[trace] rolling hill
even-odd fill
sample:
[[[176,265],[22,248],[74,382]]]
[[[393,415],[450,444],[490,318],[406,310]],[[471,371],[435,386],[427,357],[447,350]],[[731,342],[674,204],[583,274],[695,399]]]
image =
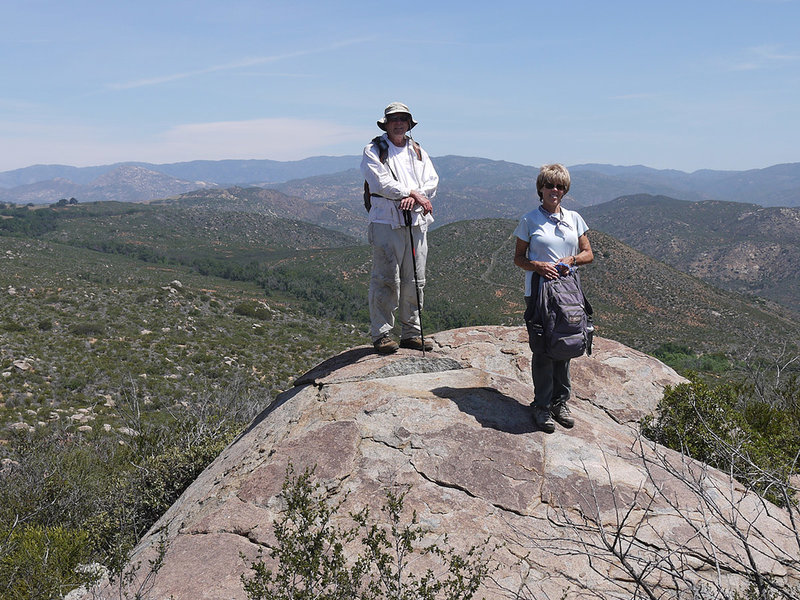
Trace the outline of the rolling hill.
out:
[[[238,187],[223,189],[214,189],[198,190],[182,194],[172,198],[154,201],[153,204],[181,207],[194,207],[227,214],[234,213],[252,213],[275,218],[284,218],[304,221],[326,228],[342,232],[355,238],[363,237],[366,226],[363,207],[343,207],[333,206],[323,201],[313,201],[296,196],[290,196],[275,190],[256,187],[243,188]]]
[[[757,205],[715,201],[689,202],[661,196],[636,195],[623,197],[607,203],[581,209],[581,213],[593,229],[602,230],[644,253],[666,263],[683,272],[699,277],[715,286],[768,299],[787,307],[796,314],[800,314],[800,208],[762,207]]]
[[[577,207],[576,202],[568,200],[566,206],[578,209],[593,229],[606,232],[644,253],[718,287],[771,300],[800,315],[800,252],[800,208],[768,207],[731,202],[678,200],[670,197],[639,194],[585,207]],[[195,203],[211,210],[241,210],[289,217],[316,223],[337,230],[364,241],[367,224],[366,212],[353,197],[359,193],[358,181],[348,172],[288,184],[282,187],[290,196],[257,188],[203,191],[181,195],[173,202],[180,204]],[[503,201],[487,206],[484,200],[490,193],[487,189],[464,191],[458,196],[444,183],[435,203],[436,228],[440,228],[458,220],[476,221],[487,218],[502,218],[516,211],[528,211],[531,199],[518,190],[507,191]],[[318,179],[337,182],[323,186]],[[527,181],[517,172],[520,185]],[[470,171],[468,162],[459,167]],[[471,213],[480,214],[480,218],[470,218]],[[333,190],[326,196],[324,189]],[[510,200],[516,193],[517,201]]]
[[[596,261],[581,269],[583,282],[595,310],[598,335],[615,339],[640,350],[651,353],[666,342],[684,345],[703,353],[721,352],[739,355],[778,339],[794,344],[800,331],[800,322],[771,302],[717,289],[698,278],[683,273],[634,249],[605,233],[593,230],[591,237]],[[524,310],[522,272],[512,264],[515,221],[486,219],[449,224],[430,233],[427,284],[425,290],[425,324],[433,330],[469,325],[490,324],[520,324]],[[369,275],[370,255],[368,246],[320,251],[313,254],[313,270],[326,273],[325,279],[362,288],[361,295],[365,298]],[[299,280],[309,276],[305,256],[297,255],[284,260],[275,270]],[[309,311],[322,310],[326,299],[305,298],[305,305]]]
[[[189,267],[204,274],[257,282],[267,295],[289,302],[316,316],[366,323],[365,301],[371,256],[370,248],[351,237],[298,220],[251,212],[223,212],[202,206],[102,203],[29,211],[38,217],[45,210],[54,215],[55,223],[36,238],[42,241],[90,249],[105,255],[124,255],[155,264]],[[771,301],[721,290],[607,234],[596,214],[597,227],[590,218],[596,261],[583,269],[583,279],[596,310],[599,333],[644,351],[652,351],[664,342],[676,342],[704,352],[731,352],[764,339],[794,339],[790,332],[797,332],[797,317]],[[522,272],[512,265],[514,220],[485,219],[448,224],[430,232],[429,276],[426,291],[426,317],[433,330],[473,324],[506,324],[518,322],[522,311]],[[665,223],[667,216],[653,221]]]
[[[351,156],[337,157],[320,156],[293,161],[255,160],[220,160],[216,161],[202,160],[164,164],[130,162],[88,167],[76,167],[64,165],[36,165],[4,172],[0,172],[0,188],[11,188],[56,179],[69,180],[78,184],[88,184],[101,176],[126,166],[138,167],[179,179],[192,181],[201,180],[211,181],[221,186],[231,186],[237,184],[245,184],[277,182],[325,173],[331,173],[351,168],[357,159]]]
[[[7,189],[0,189],[0,202],[7,202],[20,205],[29,204],[52,204],[63,198],[79,198],[81,202],[112,201],[137,202],[173,195],[200,188],[210,187],[208,183],[201,181],[189,181],[175,178],[160,172],[133,165],[123,165],[101,174],[87,183],[76,183],[67,179],[59,178],[36,182]]]
[[[313,157],[298,161],[244,160],[200,161],[167,164],[129,163],[80,168],[60,165],[39,165],[0,173],[0,201],[18,203],[52,203],[61,198],[76,197],[80,202],[107,200],[136,201],[169,196],[200,188],[269,186],[310,201],[331,202],[341,207],[358,205],[360,194],[359,155],[333,157]],[[766,206],[800,206],[800,162],[743,171],[723,171],[701,170],[690,173],[637,166],[619,166],[596,164],[575,165],[570,167],[573,178],[571,197],[576,206],[590,206],[622,196],[643,193],[668,196],[693,201],[711,199],[750,203]],[[433,158],[442,178],[442,218],[447,222],[473,218],[517,216],[536,198],[534,184],[537,168],[512,162],[449,155]]]
[[[568,199],[577,207],[599,204],[620,196],[644,193],[669,196],[693,201],[712,199],[751,203],[767,206],[800,206],[800,162],[755,170],[731,172],[705,170],[688,173],[672,170],[658,170],[645,167],[621,167],[594,164],[570,166],[572,184]],[[506,217],[520,215],[537,199],[535,184],[538,168],[509,162],[456,156],[442,156],[433,159],[441,180],[437,206],[445,222],[474,218]],[[361,178],[357,168],[345,172],[322,175],[272,186],[291,195],[296,195],[313,200],[318,198],[344,205],[357,199]]]

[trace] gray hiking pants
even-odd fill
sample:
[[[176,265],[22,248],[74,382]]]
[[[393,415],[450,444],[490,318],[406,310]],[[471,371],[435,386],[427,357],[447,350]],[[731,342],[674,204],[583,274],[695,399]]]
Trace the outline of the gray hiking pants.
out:
[[[390,224],[370,223],[368,231],[369,242],[373,249],[373,260],[369,291],[369,306],[371,325],[371,337],[373,342],[392,330],[394,323],[394,311],[399,310],[398,318],[401,324],[401,339],[419,336],[421,332],[415,285],[413,260],[408,226],[394,230]],[[419,286],[420,305],[422,305],[427,253],[426,233],[417,226],[411,228],[416,252],[417,279]]]
[[[548,409],[555,404],[565,404],[570,398],[571,393],[570,370],[570,360],[553,360],[542,354],[533,353],[531,359],[531,370],[534,387],[534,401],[531,406],[543,409]],[[525,296],[526,308],[531,309],[531,305],[536,301],[536,297]]]
[[[570,360],[554,360],[542,355],[533,354],[531,359],[532,375],[534,386],[534,401],[532,405],[537,408],[547,409],[556,404],[564,404],[569,400],[571,391],[570,374]]]

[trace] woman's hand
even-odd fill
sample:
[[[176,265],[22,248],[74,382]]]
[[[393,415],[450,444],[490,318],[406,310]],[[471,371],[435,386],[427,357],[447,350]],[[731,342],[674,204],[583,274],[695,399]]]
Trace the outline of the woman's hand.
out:
[[[559,277],[559,272],[556,264],[552,263],[538,261],[534,261],[532,264],[534,265],[534,269],[538,274],[546,279],[550,280],[555,279]]]

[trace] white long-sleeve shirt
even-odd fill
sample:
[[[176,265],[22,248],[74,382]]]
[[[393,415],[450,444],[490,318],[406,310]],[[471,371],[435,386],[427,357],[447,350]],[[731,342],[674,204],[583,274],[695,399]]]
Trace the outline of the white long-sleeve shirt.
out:
[[[439,180],[438,176],[428,154],[421,148],[422,161],[418,159],[409,136],[404,147],[396,147],[388,138],[388,134],[382,135],[388,145],[388,153],[386,163],[380,163],[378,144],[369,143],[364,149],[361,165],[361,170],[372,194],[378,194],[372,196],[369,217],[370,222],[389,224],[394,228],[406,226],[398,202],[409,195],[413,189],[431,199],[435,196]],[[422,215],[422,207],[416,205],[412,213],[412,225],[426,229],[433,220],[432,214]]]

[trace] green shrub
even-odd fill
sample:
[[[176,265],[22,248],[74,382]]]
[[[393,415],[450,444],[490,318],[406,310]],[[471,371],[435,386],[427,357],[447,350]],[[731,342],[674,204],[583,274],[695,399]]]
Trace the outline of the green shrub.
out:
[[[88,539],[88,534],[84,531],[58,526],[46,527],[32,525],[19,527],[10,532],[0,529],[0,540],[6,540],[0,551],[0,597],[10,600],[25,600],[34,598],[43,600],[60,598],[68,591],[91,581],[94,576],[76,572],[77,566],[88,561],[90,557]]]
[[[86,377],[82,374],[79,374],[68,378],[62,385],[64,390],[75,391],[82,389],[87,383]]]
[[[79,323],[75,323],[69,326],[70,333],[81,336],[99,336],[103,334],[105,330],[101,324],[93,322],[83,322]]]
[[[114,575],[120,573],[131,548],[253,415],[260,407],[260,396],[252,403],[247,390],[233,381],[229,387],[183,408],[165,412],[156,408],[157,402],[144,406],[141,401],[129,408],[122,399],[115,409],[127,425],[141,433],[133,438],[121,438],[115,435],[73,435],[71,426],[61,420],[32,433],[18,432],[10,435],[10,444],[0,447],[3,456],[13,460],[17,466],[4,473],[0,487],[0,524],[20,522],[47,532],[59,526],[65,533],[58,540],[70,539],[74,552],[60,552],[57,569],[53,566],[30,571],[26,576],[28,583],[8,597],[3,587],[4,575],[0,572],[0,598],[10,597],[16,600],[35,600],[52,597],[40,591],[56,589],[67,581],[75,588],[80,582],[60,574],[70,572],[82,563],[96,562],[106,565]],[[46,565],[53,555],[52,545],[30,543],[24,546],[28,563]],[[4,543],[4,527],[0,525],[0,556],[7,559],[6,568],[14,568],[21,555]],[[81,536],[65,537],[70,532],[82,532]]]
[[[2,324],[2,328],[3,330],[11,333],[16,332],[22,332],[26,330],[26,327],[23,325],[14,321],[9,320],[5,320]]]
[[[269,309],[263,304],[253,301],[245,301],[236,305],[233,310],[234,314],[254,318],[265,321],[271,319],[272,315]]]
[[[642,433],[650,439],[729,473],[777,504],[785,505],[786,501],[780,490],[771,485],[777,481],[788,485],[788,478],[799,470],[795,460],[800,450],[800,395],[795,398],[794,408],[782,408],[759,396],[751,386],[728,384],[710,385],[700,381],[695,375],[689,383],[666,389],[654,417],[645,418],[642,423]]]
[[[723,353],[712,353],[700,355],[695,354],[692,349],[686,346],[669,342],[660,345],[653,353],[654,356],[677,371],[685,373],[691,371],[717,374],[724,373],[730,370],[730,361]]]
[[[233,435],[233,431],[217,436],[210,436],[188,447],[173,445],[138,462],[135,468],[111,478],[101,508],[91,516],[85,526],[91,533],[93,544],[101,550],[106,564],[114,572],[121,570],[125,563],[129,552],[141,537],[176,500],[228,443]]]
[[[242,583],[250,600],[297,600],[301,598],[369,600],[395,599],[414,600],[471,600],[490,572],[488,559],[474,546],[464,555],[437,545],[420,546],[420,541],[428,530],[419,524],[415,512],[405,524],[402,517],[405,492],[398,494],[389,491],[382,511],[389,521],[380,525],[371,521],[368,508],[350,516],[357,524],[345,530],[332,524],[332,520],[341,505],[327,502],[319,483],[312,482],[310,470],[294,478],[291,466],[281,492],[286,505],[285,515],[273,524],[277,542],[269,551],[270,557],[278,563],[275,571],[267,567],[260,555],[258,560],[251,564],[252,576],[242,576]],[[421,553],[433,557],[440,563],[439,573],[429,569],[417,575],[408,568]],[[347,558],[344,548],[359,537],[363,550],[358,556]]]
[[[4,209],[0,214],[14,218],[4,218],[0,219],[0,235],[32,236],[30,237],[38,236],[56,229],[58,216],[56,212],[49,208],[42,208],[35,210],[30,210],[26,207],[13,207]]]

